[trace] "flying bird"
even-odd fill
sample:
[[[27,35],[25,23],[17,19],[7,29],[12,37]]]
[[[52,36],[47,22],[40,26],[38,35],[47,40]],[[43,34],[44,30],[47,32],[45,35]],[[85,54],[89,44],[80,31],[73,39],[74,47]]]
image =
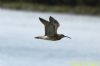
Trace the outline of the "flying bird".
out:
[[[39,36],[34,38],[39,39],[50,40],[54,41],[62,39],[62,38],[66,37],[70,39],[71,39],[71,38],[62,34],[59,34],[58,35],[57,30],[60,25],[57,20],[50,16],[49,19],[49,21],[46,20],[39,17],[39,19],[43,24],[45,28],[45,35],[43,36]]]

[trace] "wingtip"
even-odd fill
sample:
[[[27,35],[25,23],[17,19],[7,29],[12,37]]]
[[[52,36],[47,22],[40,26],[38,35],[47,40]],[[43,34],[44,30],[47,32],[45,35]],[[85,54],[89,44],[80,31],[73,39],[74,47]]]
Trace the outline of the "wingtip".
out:
[[[39,19],[40,21],[44,21],[43,20],[40,16]]]
[[[52,17],[51,15],[50,18]]]
[[[49,19],[50,21],[54,20],[57,21],[54,17],[50,16]]]
[[[38,18],[41,19],[41,17]]]
[[[54,17],[50,16],[49,19],[50,17],[50,19]]]
[[[54,19],[51,15],[49,18],[49,21],[53,21]]]

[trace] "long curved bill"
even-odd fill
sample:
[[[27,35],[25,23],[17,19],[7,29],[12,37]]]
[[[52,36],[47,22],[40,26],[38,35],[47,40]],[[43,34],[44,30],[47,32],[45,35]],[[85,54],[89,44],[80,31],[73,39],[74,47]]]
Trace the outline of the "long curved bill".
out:
[[[70,39],[72,38],[68,36],[64,36],[66,37]]]

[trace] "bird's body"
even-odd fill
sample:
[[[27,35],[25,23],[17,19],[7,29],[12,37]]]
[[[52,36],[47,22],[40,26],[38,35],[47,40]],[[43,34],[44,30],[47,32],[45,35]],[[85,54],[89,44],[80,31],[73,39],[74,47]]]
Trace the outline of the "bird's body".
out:
[[[54,41],[59,40],[62,38],[63,38],[63,36],[60,35],[56,35],[52,36],[42,36],[34,37],[38,39],[50,40]],[[65,37],[66,37],[65,35],[64,38]]]
[[[59,40],[64,37],[66,37],[70,38],[71,37],[65,36],[62,34],[57,34],[57,30],[60,24],[59,25],[58,21],[54,19],[54,18],[50,16],[49,21],[43,19],[39,17],[39,20],[44,24],[45,30],[45,35],[44,36],[34,37],[38,39],[50,40],[54,41]]]

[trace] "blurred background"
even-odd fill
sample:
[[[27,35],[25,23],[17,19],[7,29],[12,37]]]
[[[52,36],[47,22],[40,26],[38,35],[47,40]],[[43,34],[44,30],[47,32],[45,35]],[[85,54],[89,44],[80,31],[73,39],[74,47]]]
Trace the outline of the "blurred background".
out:
[[[45,12],[43,11],[58,12],[65,12],[70,13],[85,14],[95,14],[96,15],[100,14],[100,0],[0,0],[0,7],[4,8],[19,9],[29,10],[38,11],[42,11]]]
[[[0,66],[100,66],[100,0],[0,0]],[[58,41],[53,41],[39,40],[34,38],[34,37],[42,35],[44,35],[44,27],[42,23],[40,22],[38,18],[40,17],[44,19],[49,20],[49,18],[50,16],[54,17],[60,23],[60,27],[58,29],[58,33],[62,33],[62,34],[70,36],[73,39],[70,39],[64,38]]]

